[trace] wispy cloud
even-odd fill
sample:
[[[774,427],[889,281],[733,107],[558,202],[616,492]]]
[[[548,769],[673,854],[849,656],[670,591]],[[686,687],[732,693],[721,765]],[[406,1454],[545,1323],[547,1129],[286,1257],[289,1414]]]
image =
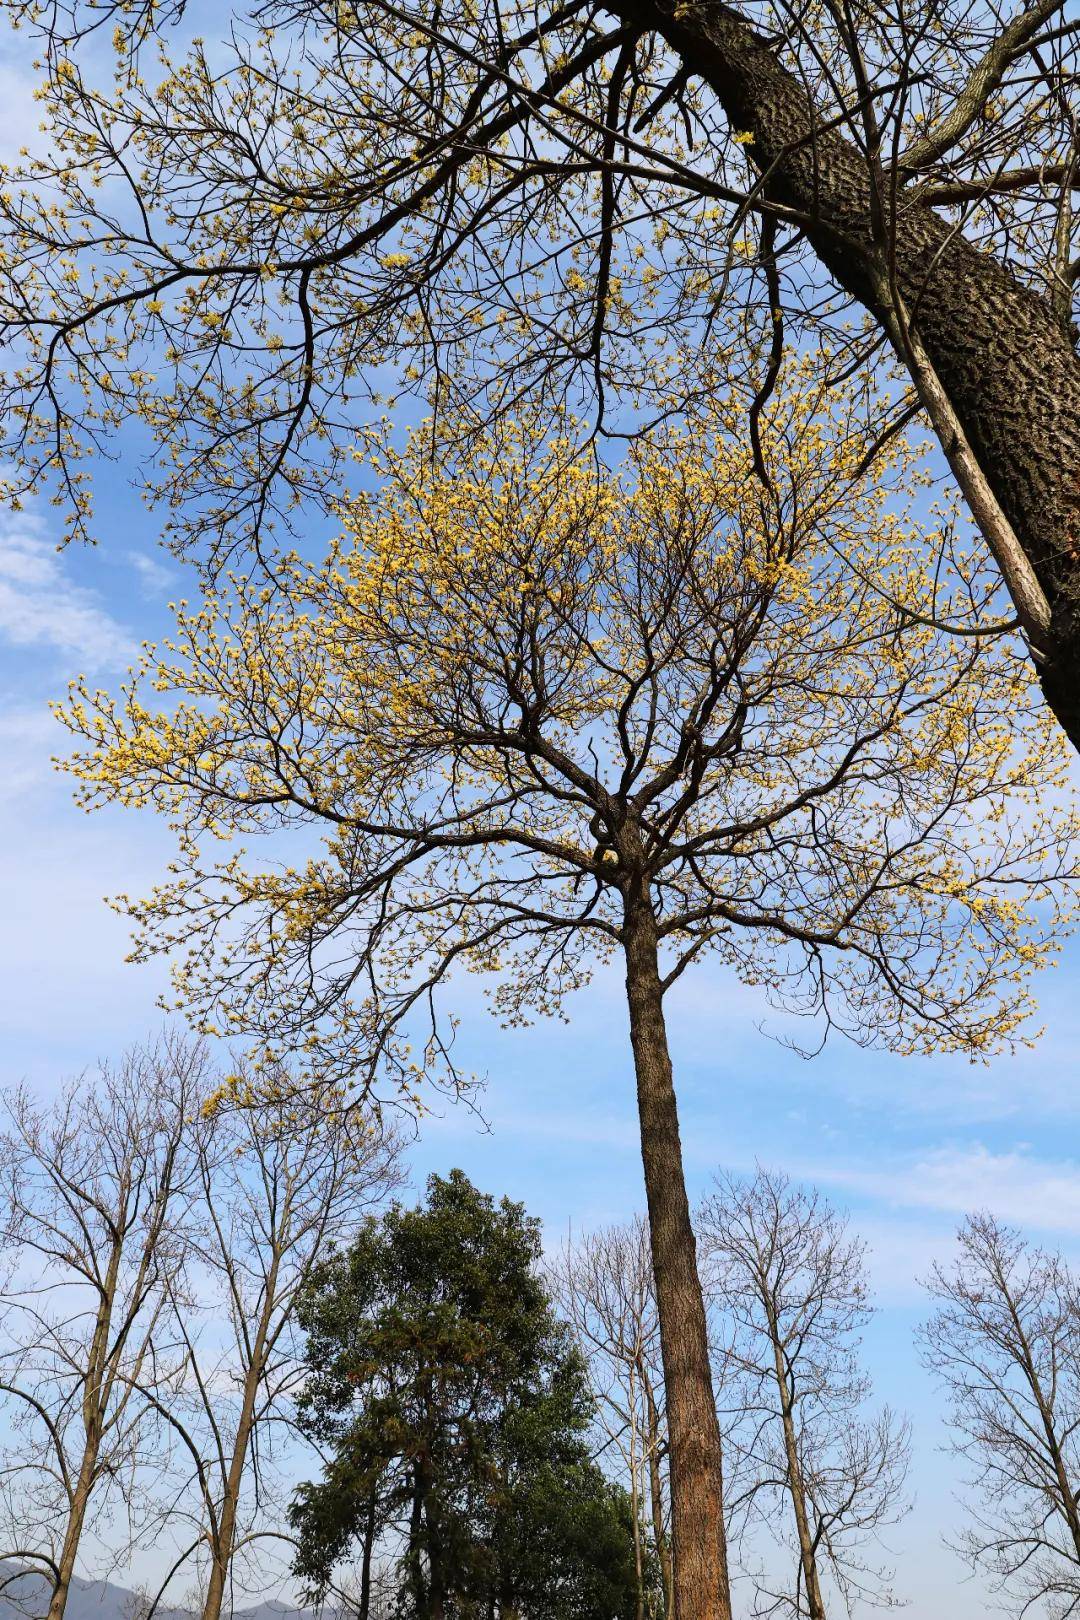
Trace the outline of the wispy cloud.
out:
[[[112,668],[128,661],[134,651],[132,637],[105,608],[96,593],[74,582],[63,554],[58,552],[46,533],[44,524],[34,513],[0,517],[0,641],[12,648],[53,650],[75,658],[80,669]]]
[[[1041,1158],[1023,1143],[1007,1151],[996,1152],[979,1142],[963,1146],[946,1146],[924,1152],[905,1163],[870,1171],[818,1165],[811,1174],[803,1167],[800,1175],[893,1207],[927,1210],[958,1216],[984,1208],[1002,1219],[1032,1229],[1080,1236],[1080,1165],[1073,1160]]]
[[[176,588],[176,572],[156,556],[130,548],[123,555],[124,561],[136,570],[144,595],[161,600]]]

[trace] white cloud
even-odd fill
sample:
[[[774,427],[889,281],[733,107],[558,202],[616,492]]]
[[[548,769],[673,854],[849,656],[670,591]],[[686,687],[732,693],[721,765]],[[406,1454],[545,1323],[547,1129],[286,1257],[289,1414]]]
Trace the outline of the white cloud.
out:
[[[135,649],[130,634],[105,610],[96,594],[72,581],[63,556],[45,534],[40,520],[32,513],[0,519],[0,640],[15,648],[39,647],[75,656],[80,668],[108,668],[127,663]]]
[[[984,1208],[1003,1220],[1031,1229],[1080,1236],[1080,1164],[1067,1159],[1053,1160],[1039,1158],[1023,1143],[1006,1152],[995,1152],[979,1142],[964,1147],[948,1146],[924,1152],[913,1160],[889,1170],[861,1171],[836,1167],[820,1168],[809,1177],[895,1207],[926,1209],[958,1216]]]
[[[4,761],[4,769],[0,781],[0,807],[33,792],[39,794],[52,776],[51,756],[56,749],[59,733],[57,723],[44,705],[28,707],[7,707],[0,701],[0,756]]]
[[[160,600],[175,588],[176,582],[175,572],[157,557],[129,548],[124,554],[124,560],[134,568],[139,577],[144,594]]]

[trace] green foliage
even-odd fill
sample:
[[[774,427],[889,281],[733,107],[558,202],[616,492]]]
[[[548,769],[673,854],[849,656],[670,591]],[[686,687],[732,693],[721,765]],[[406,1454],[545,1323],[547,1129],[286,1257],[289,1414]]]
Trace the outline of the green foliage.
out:
[[[497,1204],[457,1171],[429,1178],[426,1204],[410,1211],[396,1206],[318,1268],[299,1315],[307,1336],[308,1381],[301,1399],[301,1423],[327,1456],[322,1480],[301,1487],[290,1516],[301,1543],[296,1568],[314,1595],[324,1592],[334,1566],[352,1551],[371,1523],[395,1549],[399,1581],[397,1613],[404,1620],[526,1616],[528,1620],[622,1620],[635,1612],[638,1592],[629,1501],[590,1461],[585,1436],[591,1413],[585,1369],[535,1270],[540,1251],[539,1223],[506,1198]]]

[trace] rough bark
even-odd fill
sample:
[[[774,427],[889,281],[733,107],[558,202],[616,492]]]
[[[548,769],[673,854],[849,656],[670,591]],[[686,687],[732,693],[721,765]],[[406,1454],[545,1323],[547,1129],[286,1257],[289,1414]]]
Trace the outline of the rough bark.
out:
[[[643,885],[635,884],[627,897],[624,942],[631,1035],[636,1075],[643,1162],[662,1349],[669,1439],[676,1620],[730,1620],[731,1612],[724,1526],[721,1441],[712,1388],[706,1320],[685,1182],[677,1111],[659,975],[656,921]]]
[[[881,308],[883,276],[904,306],[975,456],[1046,595],[1051,611],[1051,628],[1039,667],[1046,698],[1075,746],[1080,747],[1080,360],[1048,297],[1024,285],[996,257],[975,247],[922,200],[915,184],[900,185],[894,206],[875,207],[870,167],[853,140],[825,123],[802,87],[739,13],[715,0],[610,0],[613,13],[646,29],[656,29],[716,94],[733,128],[750,134],[766,197],[805,216],[807,237],[830,274],[887,328],[894,311]]]

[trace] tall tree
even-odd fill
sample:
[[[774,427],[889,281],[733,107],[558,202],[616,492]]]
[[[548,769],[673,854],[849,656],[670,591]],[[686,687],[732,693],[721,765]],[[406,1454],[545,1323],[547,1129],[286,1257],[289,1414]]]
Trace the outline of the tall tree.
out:
[[[1036,0],[1008,18],[997,0],[955,6],[929,0],[756,7],[717,0],[452,1],[436,13],[412,0],[282,0],[254,10],[226,47],[195,44],[144,85],[145,32],[183,5],[8,0],[46,34],[45,112],[55,147],[5,178],[5,331],[16,352],[7,379],[11,443],[31,484],[55,474],[81,529],[88,491],[77,457],[138,415],[164,450],[158,490],[219,558],[268,535],[305,496],[332,497],[357,428],[357,395],[414,382],[436,402],[482,397],[497,412],[529,390],[551,399],[582,395],[601,429],[624,429],[629,409],[670,415],[702,382],[681,346],[722,347],[744,304],[754,310],[764,352],[789,329],[797,345],[824,329],[837,365],[878,364],[886,343],[900,356],[1000,569],[1054,710],[1080,743],[1080,374],[1070,314],[1079,269],[1073,201],[1080,169],[1074,90],[1079,29],[1064,0]],[[117,21],[118,89],[96,85],[89,40]],[[850,299],[868,313],[862,332],[844,324]]]
[[[361,1541],[367,1568],[377,1507],[384,1522],[400,1524],[401,1615],[421,1620],[481,1615],[502,1620],[632,1620],[637,1593],[630,1518],[624,1494],[607,1483],[588,1455],[589,1394],[582,1364],[551,1304],[538,1271],[540,1228],[518,1205],[481,1194],[460,1171],[429,1178],[426,1203],[413,1210],[395,1208],[317,1269],[303,1304],[309,1378],[301,1403],[303,1423],[329,1457],[322,1480],[301,1488],[292,1516],[301,1543],[297,1568],[321,1595],[336,1563],[355,1541]],[[368,1586],[361,1581],[361,1610],[367,1606]]]
[[[949,1399],[955,1450],[972,1466],[972,1523],[960,1545],[974,1567],[988,1571],[1018,1612],[1028,1614],[1040,1606],[1056,1617],[1075,1613],[1080,1602],[1080,1302],[1076,1279],[1058,1255],[1033,1247],[1020,1233],[982,1213],[968,1218],[958,1233],[958,1249],[952,1265],[935,1267],[928,1285],[937,1308],[922,1334],[926,1362],[939,1376]]]
[[[928,599],[960,624],[983,589],[977,560],[946,547],[936,579],[921,574],[899,491],[911,463],[895,439],[867,471],[861,394],[815,391],[811,362],[768,400],[730,374],[690,424],[633,447],[624,473],[605,473],[529,423],[434,467],[421,434],[406,454],[375,453],[385,481],[377,495],[342,508],[347,533],[324,564],[283,563],[275,591],[242,580],[195,612],[181,608],[173,647],[146,651],[143,671],[118,701],[78,686],[64,714],[84,746],[76,765],[87,801],[166,807],[182,828],[180,857],[167,882],[131,911],[141,932],[137,956],[179,949],[178,991],[197,1019],[259,1032],[268,1052],[318,1049],[323,1074],[359,1096],[389,1079],[411,1100],[423,1075],[460,1085],[440,995],[462,966],[493,976],[497,1013],[512,1024],[556,1009],[600,961],[618,957],[625,979],[665,1376],[677,1610],[681,1619],[728,1614],[720,1444],[665,1018],[665,995],[706,952],[786,1003],[901,1050],[986,1050],[1010,1041],[1026,1010],[1022,978],[1038,962],[1055,918],[1023,897],[1052,898],[1055,874],[1071,871],[1069,812],[1038,808],[1038,785],[1059,756],[1006,644],[937,629]],[[325,838],[299,870],[203,862],[199,842],[286,827]],[[144,690],[172,696],[166,712],[149,708]]]
[[[735,1401],[741,1416],[752,1494],[767,1523],[794,1526],[794,1580],[770,1561],[758,1583],[759,1611],[826,1620],[825,1580],[831,1575],[847,1612],[855,1601],[892,1602],[886,1575],[867,1561],[867,1550],[881,1530],[903,1513],[908,1444],[907,1426],[886,1409],[868,1416],[869,1380],[859,1364],[859,1335],[870,1314],[863,1245],[848,1236],[844,1220],[815,1192],[793,1186],[783,1174],[759,1170],[751,1180],[723,1177],[701,1210],[699,1224],[711,1294],[720,1306],[725,1368],[725,1402]]]
[[[176,1368],[165,1323],[169,1290],[180,1286],[183,1260],[178,1234],[193,1172],[185,1125],[207,1066],[202,1049],[167,1037],[66,1088],[54,1104],[38,1104],[23,1089],[7,1096],[0,1148],[0,1239],[14,1266],[0,1296],[0,1399],[11,1416],[12,1436],[2,1461],[4,1519],[0,1557],[42,1571],[49,1584],[48,1620],[62,1620],[84,1535],[104,1497],[114,1509],[118,1490],[127,1497],[135,1530],[146,1524],[137,1502],[138,1475],[155,1457],[147,1414]]]
[[[132,1380],[174,1438],[182,1476],[170,1492],[163,1528],[175,1539],[180,1524],[188,1523],[192,1536],[151,1601],[155,1611],[169,1585],[192,1558],[198,1566],[201,1620],[220,1620],[245,1555],[284,1538],[278,1523],[267,1518],[274,1499],[272,1471],[275,1432],[292,1420],[292,1396],[300,1384],[302,1363],[292,1325],[297,1302],[327,1243],[355,1228],[400,1183],[397,1140],[392,1133],[364,1132],[302,1100],[227,1108],[203,1091],[204,1117],[191,1126],[197,1192],[182,1231],[190,1290],[169,1289],[170,1327],[183,1359],[173,1387],[157,1393]]]

